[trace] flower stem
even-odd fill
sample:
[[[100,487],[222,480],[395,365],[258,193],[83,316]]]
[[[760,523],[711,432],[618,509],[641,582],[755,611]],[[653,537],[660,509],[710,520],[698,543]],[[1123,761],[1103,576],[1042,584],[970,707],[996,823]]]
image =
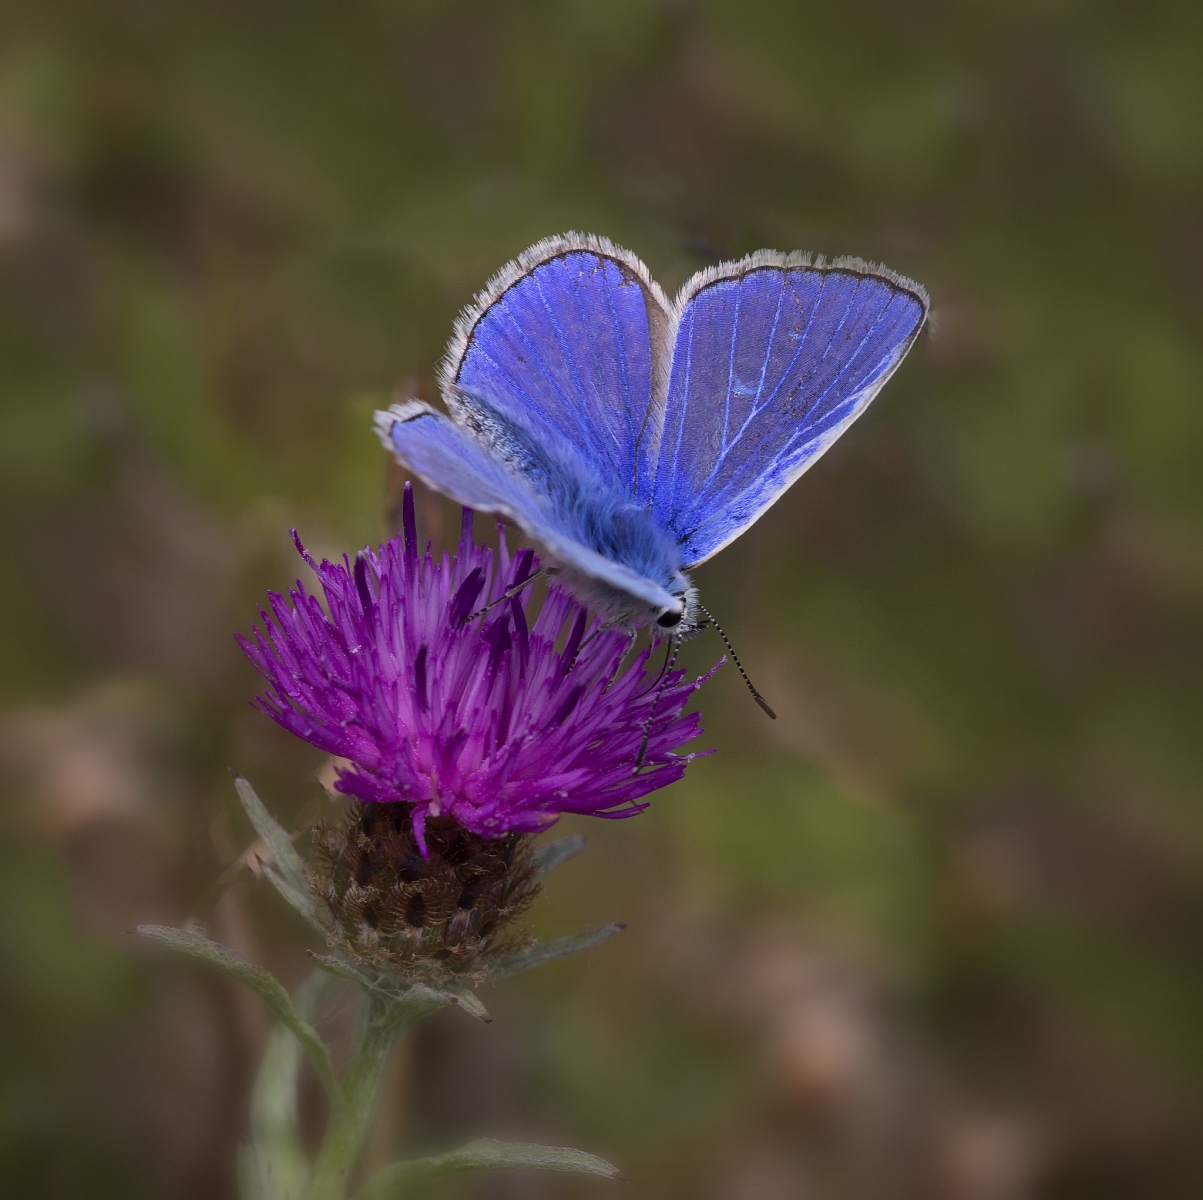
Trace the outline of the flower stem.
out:
[[[304,1200],[345,1200],[348,1186],[375,1114],[382,1080],[391,1054],[404,1030],[415,1021],[445,1005],[448,999],[423,988],[417,988],[408,996],[396,998],[369,991],[365,996],[355,1035],[350,1061],[342,1081],[342,1098],[332,1105],[326,1132]]]

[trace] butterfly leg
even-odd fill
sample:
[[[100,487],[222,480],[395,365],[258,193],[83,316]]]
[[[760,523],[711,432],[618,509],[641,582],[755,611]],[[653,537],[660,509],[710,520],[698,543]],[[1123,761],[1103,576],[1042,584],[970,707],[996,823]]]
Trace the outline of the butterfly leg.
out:
[[[484,607],[472,613],[465,619],[465,623],[485,614],[516,595],[537,579],[541,575],[545,573],[544,569],[539,569],[524,579],[510,586],[501,596]]]
[[[577,648],[572,659],[563,673],[567,674],[571,672],[583,651],[603,630],[605,626],[601,625],[585,638]]]
[[[583,651],[600,634],[608,630],[621,626],[622,622],[617,619],[600,625],[587,637],[581,643],[564,673],[567,674],[571,672]],[[628,653],[638,634],[637,630],[631,630],[629,642],[620,659]]]
[[[665,665],[661,673],[661,680],[654,697],[645,724],[641,743],[632,774],[638,774],[644,763],[656,710],[662,695],[671,677],[671,671],[679,652],[680,643],[674,640],[670,640],[671,651],[666,657]]]
[[[665,639],[666,648],[667,647],[664,661],[651,686],[643,692],[638,694],[637,699],[641,699],[657,688],[669,668],[670,657],[673,657],[673,648],[676,644],[674,639]]]

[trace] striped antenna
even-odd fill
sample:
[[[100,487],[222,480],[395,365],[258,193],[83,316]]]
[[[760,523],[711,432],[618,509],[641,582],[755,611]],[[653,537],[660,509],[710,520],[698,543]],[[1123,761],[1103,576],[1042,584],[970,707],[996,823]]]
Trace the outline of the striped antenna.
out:
[[[729,640],[723,629],[706,608],[698,601],[698,607],[705,615],[721,636],[731,657],[740,673],[752,696],[764,712],[772,719],[777,719],[777,714],[755,687],[744,669]]]

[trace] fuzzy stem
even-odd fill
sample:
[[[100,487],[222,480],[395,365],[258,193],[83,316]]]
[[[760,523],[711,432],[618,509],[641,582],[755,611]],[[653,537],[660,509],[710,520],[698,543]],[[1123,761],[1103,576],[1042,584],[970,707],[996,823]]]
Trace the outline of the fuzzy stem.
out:
[[[356,1032],[350,1061],[342,1081],[342,1098],[332,1106],[326,1132],[304,1200],[345,1200],[348,1186],[375,1114],[382,1080],[391,1054],[404,1030],[412,1023],[444,1006],[450,1000],[424,988],[416,988],[399,998],[385,997],[372,991],[365,995]]]

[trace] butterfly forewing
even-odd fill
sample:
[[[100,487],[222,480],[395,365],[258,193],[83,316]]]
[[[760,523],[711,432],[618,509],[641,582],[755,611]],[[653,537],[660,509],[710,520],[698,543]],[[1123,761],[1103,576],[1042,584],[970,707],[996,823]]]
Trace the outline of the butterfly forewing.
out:
[[[889,272],[858,263],[838,263],[828,267],[796,264],[782,256],[761,254],[695,277],[683,292],[655,482],[653,511],[657,520],[678,539],[687,568],[707,559],[754,522],[868,405],[913,343],[926,317],[927,300],[922,288]]]
[[[639,259],[601,239],[571,234],[537,244],[503,270],[460,319],[440,380],[450,409],[471,420],[472,392],[487,397],[490,405],[511,420],[525,425],[535,436],[554,435],[566,440],[599,476],[636,495],[640,476],[649,481],[641,490],[650,495],[650,468],[659,430],[668,360],[669,306]]]

